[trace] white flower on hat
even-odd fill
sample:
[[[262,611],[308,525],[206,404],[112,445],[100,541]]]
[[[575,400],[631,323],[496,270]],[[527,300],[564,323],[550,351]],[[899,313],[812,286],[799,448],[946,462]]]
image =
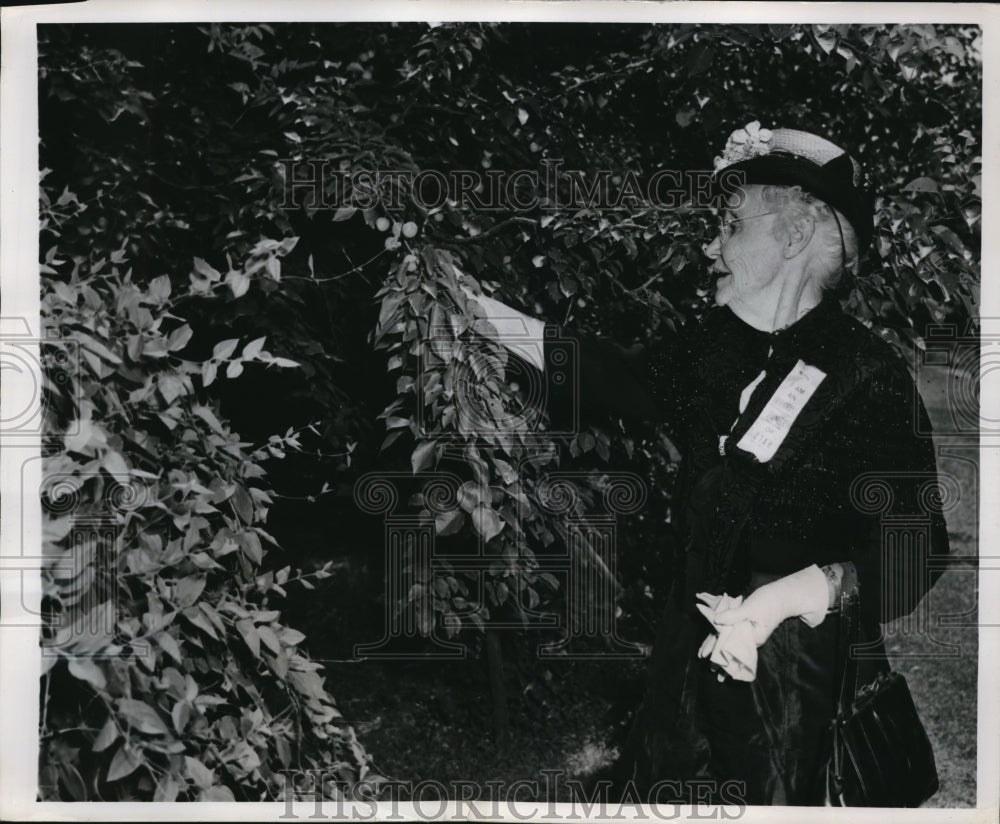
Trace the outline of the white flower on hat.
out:
[[[759,121],[753,121],[743,128],[735,130],[730,136],[721,156],[716,156],[714,160],[714,170],[718,171],[734,163],[767,154],[771,151],[773,134],[770,129],[762,128]]]

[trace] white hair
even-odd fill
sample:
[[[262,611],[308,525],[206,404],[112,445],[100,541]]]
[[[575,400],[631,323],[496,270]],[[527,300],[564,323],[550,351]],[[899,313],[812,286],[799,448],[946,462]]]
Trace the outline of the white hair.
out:
[[[798,186],[767,185],[762,187],[760,197],[767,207],[778,211],[780,216],[778,226],[788,227],[799,216],[808,215],[812,217],[817,227],[817,237],[822,255],[820,264],[824,266],[822,287],[827,290],[837,289],[843,283],[845,273],[856,274],[859,261],[858,240],[853,227],[843,214],[823,201]]]

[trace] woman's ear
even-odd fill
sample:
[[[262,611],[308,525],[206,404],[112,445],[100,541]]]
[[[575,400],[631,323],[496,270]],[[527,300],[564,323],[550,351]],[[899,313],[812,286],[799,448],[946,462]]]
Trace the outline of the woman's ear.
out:
[[[806,248],[811,240],[815,231],[815,220],[811,214],[801,214],[788,223],[783,251],[786,259],[794,258]]]

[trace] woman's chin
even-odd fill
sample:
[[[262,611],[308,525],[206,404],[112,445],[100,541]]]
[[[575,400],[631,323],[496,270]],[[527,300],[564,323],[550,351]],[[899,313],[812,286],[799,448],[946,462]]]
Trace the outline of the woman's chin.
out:
[[[732,276],[729,274],[724,274],[716,280],[714,299],[717,306],[723,306],[727,304],[732,296],[732,288],[731,290]]]

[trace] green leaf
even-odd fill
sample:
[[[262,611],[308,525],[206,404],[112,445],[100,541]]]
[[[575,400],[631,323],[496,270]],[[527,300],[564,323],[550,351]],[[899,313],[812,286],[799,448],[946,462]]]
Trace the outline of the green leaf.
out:
[[[175,703],[171,711],[171,717],[175,731],[180,735],[183,733],[190,718],[191,712],[191,705],[187,700],[182,700]]]
[[[208,788],[199,793],[198,802],[234,802],[235,798],[230,788],[223,785]]]
[[[903,191],[922,192],[930,192],[935,193],[939,191],[939,186],[936,180],[929,177],[923,176],[914,179],[903,187]]]
[[[111,762],[108,773],[107,780],[111,782],[119,780],[129,775],[137,769],[142,764],[142,759],[140,755],[129,748],[127,744],[123,744],[116,752]]]
[[[433,614],[430,608],[425,605],[425,603],[421,603],[416,608],[416,614],[419,631],[422,635],[426,637],[430,636],[434,628],[434,621]]]
[[[149,291],[151,295],[161,301],[165,300],[169,297],[171,290],[171,282],[169,277],[164,274],[153,279],[149,285]]]
[[[238,271],[230,271],[226,276],[226,283],[232,291],[234,298],[239,298],[246,294],[249,289],[251,281],[247,275]]]
[[[252,655],[256,658],[260,658],[260,637],[251,619],[250,618],[238,620],[235,625],[237,630],[241,636]]]
[[[90,336],[80,331],[76,330],[74,333],[83,348],[116,366],[122,364],[121,359],[104,345]]]
[[[130,477],[130,473],[128,465],[122,454],[113,450],[109,450],[105,455],[102,461],[103,468],[107,470],[110,474],[117,477],[124,476],[126,479]]]
[[[91,745],[91,749],[96,752],[102,752],[113,743],[119,736],[119,730],[113,719],[109,717]]]
[[[204,386],[206,387],[210,385],[215,381],[217,374],[217,365],[213,362],[207,361],[202,364],[202,381]]]
[[[815,31],[819,27],[814,27],[814,33],[817,42],[826,54],[831,53],[837,44],[837,36],[836,31],[830,30],[823,32]]]
[[[68,793],[72,801],[87,801],[87,785],[83,783],[83,779],[76,767],[64,761],[58,768],[59,772],[59,781]]]
[[[383,329],[389,325],[394,318],[404,299],[404,294],[399,291],[393,291],[384,296],[380,308],[380,312],[378,320],[379,328]]]
[[[504,484],[509,485],[515,483],[518,479],[518,474],[509,463],[501,459],[493,457],[491,459],[494,466],[497,470]]]
[[[275,281],[279,281],[281,276],[281,261],[276,257],[270,257],[265,262],[265,271],[269,278]]]
[[[460,510],[452,510],[447,512],[435,514],[435,530],[437,535],[446,536],[454,534],[460,531],[465,522],[465,514]]]
[[[200,629],[215,640],[219,640],[215,630],[201,611],[196,607],[189,607],[181,612],[182,615],[195,626]]]
[[[262,642],[276,655],[281,655],[283,652],[283,647],[280,640],[271,627],[263,625],[256,628]]]
[[[222,277],[221,273],[216,270],[203,259],[196,257],[192,259],[195,272],[203,278],[205,278],[212,282],[220,281]]]
[[[171,775],[167,775],[157,784],[153,799],[154,802],[174,802],[179,794],[179,785],[176,779]]]
[[[213,411],[206,406],[201,405],[197,405],[191,408],[192,413],[206,422],[213,431],[220,435],[225,436],[226,432],[221,423]]]
[[[439,445],[437,441],[429,440],[418,445],[411,455],[411,465],[413,473],[416,474],[432,466],[435,462],[437,457]]]
[[[282,649],[276,653],[269,655],[265,655],[264,658],[270,668],[282,681],[288,677],[289,665],[288,657]]]
[[[60,281],[56,281],[51,284],[55,292],[62,300],[71,305],[76,305],[79,296],[79,292],[69,285]],[[56,270],[46,266],[47,273],[51,274],[55,274]]]
[[[142,732],[150,734],[168,734],[168,728],[156,710],[145,702],[127,698],[123,698],[118,701],[117,709],[120,715],[124,717],[132,726]]]
[[[131,360],[135,362],[139,361],[142,356],[144,345],[143,337],[137,334],[129,336],[127,344],[127,351]]]
[[[187,392],[187,387],[184,381],[179,376],[169,373],[165,373],[158,376],[157,381],[157,385],[159,390],[167,404],[171,404],[179,397],[184,396]]]
[[[178,641],[165,631],[161,631],[154,636],[157,644],[166,653],[175,661],[182,666],[185,662]]]
[[[490,540],[502,531],[504,524],[499,514],[494,510],[485,504],[481,503],[476,506],[471,515],[474,528],[486,541]]]
[[[193,605],[199,598],[207,583],[207,579],[205,575],[192,575],[184,578],[176,583],[174,593],[175,606],[181,609]]]
[[[213,350],[213,359],[220,360],[228,359],[235,351],[239,343],[239,339],[227,339],[216,344]]]
[[[185,323],[172,331],[167,338],[167,349],[170,351],[177,351],[183,349],[190,340],[193,335],[193,331],[189,325]]]
[[[261,542],[258,536],[255,532],[247,530],[239,534],[238,539],[241,547],[248,558],[255,564],[260,564],[263,559],[263,550]]]
[[[484,501],[483,490],[479,484],[473,481],[467,481],[462,484],[457,494],[458,501],[462,509],[471,514],[474,509]]]
[[[266,336],[264,336],[253,340],[245,346],[242,353],[242,357],[247,360],[252,360],[261,352],[266,341]]]
[[[218,613],[211,604],[203,600],[198,605],[198,609],[203,612],[208,620],[217,631],[219,639],[226,634],[226,627]]]
[[[68,661],[68,668],[70,673],[76,678],[87,682],[96,690],[103,690],[107,684],[106,678],[102,669],[95,663],[93,659],[80,657],[78,658],[70,658]]]
[[[306,634],[294,629],[285,627],[280,634],[280,638],[283,644],[290,647],[296,646],[306,639]]]
[[[199,759],[189,756],[184,756],[185,770],[189,778],[199,787],[205,789],[211,788],[215,781],[214,773],[205,766]]]

